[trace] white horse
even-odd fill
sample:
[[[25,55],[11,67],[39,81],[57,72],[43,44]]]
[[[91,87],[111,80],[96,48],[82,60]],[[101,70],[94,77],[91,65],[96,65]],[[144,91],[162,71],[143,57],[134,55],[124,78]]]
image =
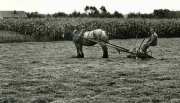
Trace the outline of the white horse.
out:
[[[79,31],[75,30],[73,32],[73,41],[77,50],[77,57],[79,58],[83,58],[84,56],[83,49],[83,45],[86,46],[92,46],[98,43],[95,41],[99,41],[98,45],[99,44],[102,48],[103,52],[103,58],[108,58],[108,50],[107,46],[103,42],[109,42],[109,39],[105,31],[101,29],[95,29],[97,30],[88,31],[84,32],[84,30]],[[102,42],[100,41],[104,41]]]

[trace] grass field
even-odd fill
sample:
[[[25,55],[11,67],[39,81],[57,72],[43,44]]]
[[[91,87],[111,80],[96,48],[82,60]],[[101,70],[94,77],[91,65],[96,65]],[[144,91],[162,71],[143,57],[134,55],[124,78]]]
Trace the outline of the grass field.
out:
[[[106,59],[101,58],[102,54],[101,48],[97,45],[94,47],[84,47],[85,58],[81,59],[71,57],[76,55],[75,47],[71,41],[45,42],[8,43],[0,44],[0,103],[180,103],[180,45],[180,38],[173,38],[169,39],[163,38],[159,40],[159,46],[152,48],[153,55],[156,59],[147,60],[133,59],[126,58],[127,54],[123,53],[119,55],[115,50],[109,48],[109,53],[110,57]],[[112,40],[109,42],[128,48],[132,48],[137,41],[134,39],[127,39],[125,40]]]

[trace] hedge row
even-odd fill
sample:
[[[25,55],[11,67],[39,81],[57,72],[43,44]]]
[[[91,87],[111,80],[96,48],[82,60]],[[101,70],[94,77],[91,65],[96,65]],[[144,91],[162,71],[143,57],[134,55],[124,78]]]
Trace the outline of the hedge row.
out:
[[[159,37],[180,37],[180,20],[178,19],[123,19],[107,18],[103,19],[99,18],[58,18],[47,18],[45,19],[11,19],[1,20],[0,23],[0,30],[5,30],[18,32],[22,34],[22,35],[26,35],[30,36],[35,39],[33,40],[40,41],[45,41],[66,40],[71,40],[72,36],[71,34],[74,29],[78,29],[78,30],[82,29],[91,30],[99,28],[104,29],[108,34],[111,39],[121,39],[134,38],[138,37],[139,38],[146,37],[149,31],[150,26],[151,27],[155,28],[156,32],[158,33]],[[63,39],[63,35],[64,33],[64,37]]]

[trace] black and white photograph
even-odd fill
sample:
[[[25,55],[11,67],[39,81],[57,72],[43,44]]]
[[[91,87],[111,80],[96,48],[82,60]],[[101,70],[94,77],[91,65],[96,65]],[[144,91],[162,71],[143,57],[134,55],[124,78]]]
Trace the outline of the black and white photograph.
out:
[[[180,0],[0,0],[0,103],[180,103]]]

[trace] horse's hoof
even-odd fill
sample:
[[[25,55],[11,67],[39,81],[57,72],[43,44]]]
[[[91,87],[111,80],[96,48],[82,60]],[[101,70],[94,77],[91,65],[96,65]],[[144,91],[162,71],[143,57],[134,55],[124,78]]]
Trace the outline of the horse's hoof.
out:
[[[84,56],[77,56],[77,58],[84,58]]]
[[[84,54],[83,54],[79,57],[84,58]]]
[[[108,56],[103,56],[103,58],[108,58]]]

